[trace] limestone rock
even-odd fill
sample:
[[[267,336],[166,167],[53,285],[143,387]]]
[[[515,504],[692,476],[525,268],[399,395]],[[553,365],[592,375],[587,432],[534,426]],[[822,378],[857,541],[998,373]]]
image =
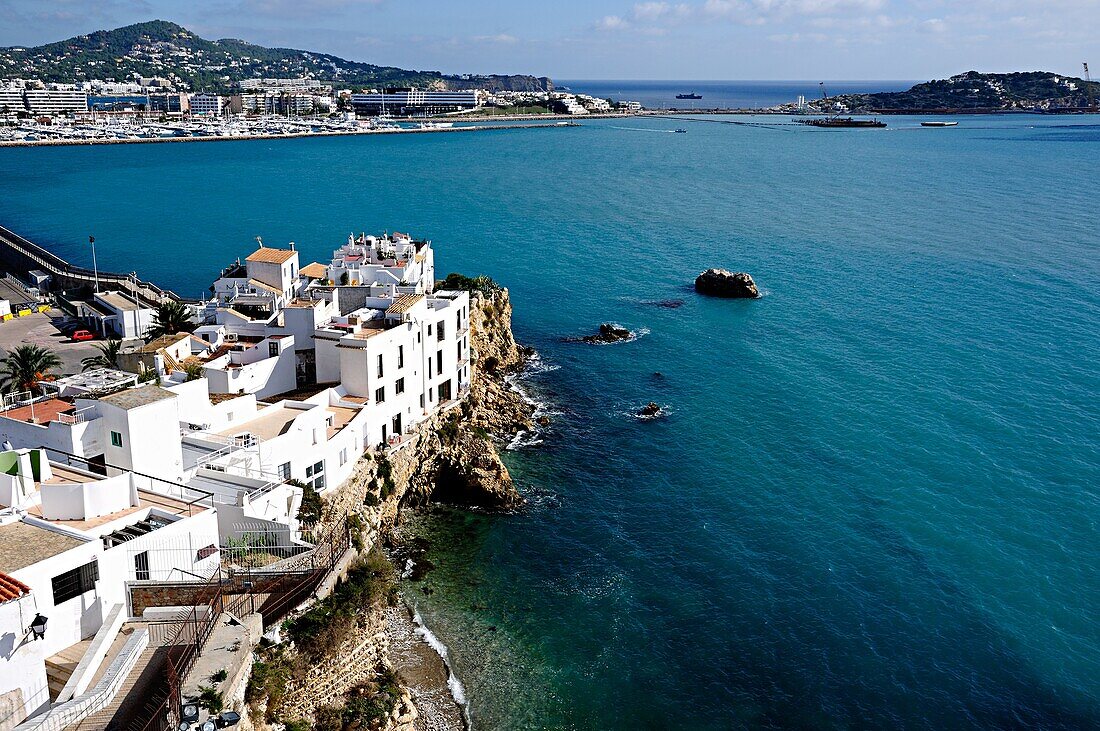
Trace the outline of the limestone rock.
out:
[[[632,340],[635,336],[633,332],[614,323],[604,323],[599,326],[598,332],[596,334],[575,338],[566,338],[566,342],[580,342],[601,344],[606,343],[614,343]]]
[[[701,273],[695,280],[695,290],[702,294],[727,298],[760,298],[760,293],[753,279],[749,274],[742,272],[735,273],[724,269],[711,268]]]
[[[660,405],[651,401],[637,411],[637,415],[641,417],[654,417],[662,414],[662,409]]]

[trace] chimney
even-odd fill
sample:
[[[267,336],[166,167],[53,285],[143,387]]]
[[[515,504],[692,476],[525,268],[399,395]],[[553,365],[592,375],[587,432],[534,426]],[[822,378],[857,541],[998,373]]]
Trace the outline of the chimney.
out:
[[[294,251],[295,249],[295,242],[291,241],[290,243],[289,241],[289,247],[291,251]]]

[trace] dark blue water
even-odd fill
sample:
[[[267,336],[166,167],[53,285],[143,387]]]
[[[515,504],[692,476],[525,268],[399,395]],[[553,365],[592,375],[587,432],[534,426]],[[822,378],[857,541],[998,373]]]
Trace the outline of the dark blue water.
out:
[[[1100,129],[1080,117],[966,117],[957,129],[922,130],[915,119],[890,118],[887,131],[840,131],[657,120],[592,121],[579,128],[407,136],[0,150],[2,222],[85,263],[87,234],[96,234],[101,267],[132,270],[197,297],[225,262],[250,250],[256,234],[272,245],[295,240],[308,259],[322,259],[352,231],[406,230],[435,239],[441,271],[488,272],[513,290],[518,337],[539,349],[544,367],[524,384],[558,413],[542,444],[508,454],[509,467],[532,502],[528,512],[503,518],[439,515],[423,521],[438,568],[409,590],[432,630],[449,645],[479,728],[576,728],[1075,729],[1100,727],[1100,529],[1100,375],[1100,179],[1095,175]],[[685,286],[708,265],[751,271],[768,295],[757,301],[699,299]],[[636,342],[601,347],[561,342],[610,319],[645,332]],[[640,422],[628,413],[651,399],[669,407],[664,420]],[[678,310],[649,302],[682,298]]]
[[[616,101],[640,101],[644,107],[651,109],[673,108],[686,109],[755,109],[796,102],[800,94],[810,100],[822,98],[822,89],[818,80],[792,81],[650,81],[628,80],[562,80],[555,83],[578,93],[583,93]],[[869,93],[909,90],[917,81],[827,81],[823,89],[831,96],[846,94]],[[694,92],[703,98],[698,100],[679,100],[676,95]]]

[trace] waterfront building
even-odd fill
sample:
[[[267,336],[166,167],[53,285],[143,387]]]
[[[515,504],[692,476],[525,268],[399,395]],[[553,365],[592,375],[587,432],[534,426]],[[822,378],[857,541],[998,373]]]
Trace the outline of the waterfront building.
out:
[[[107,476],[79,467],[49,460],[43,450],[0,451],[0,624],[0,633],[12,639],[8,651],[0,654],[0,698],[4,698],[5,728],[12,728],[28,716],[80,697],[110,659],[112,643],[130,614],[129,591],[133,586],[161,582],[203,582],[219,568],[219,537],[215,508],[206,495],[196,492],[183,499],[172,499],[149,489],[142,477],[128,472]]]
[[[448,90],[421,90],[409,88],[390,88],[379,92],[357,93],[350,95],[351,103],[357,112],[373,115],[385,113],[403,116],[409,116],[444,113],[476,108],[481,105],[481,96],[477,90],[452,91]]]
[[[23,90],[21,87],[9,86],[0,86],[0,115],[9,114],[15,114],[25,111],[26,107],[23,95]]]
[[[190,111],[190,101],[187,94],[177,93],[162,93],[160,94],[149,94],[147,98],[147,108],[150,112],[175,115],[180,115]]]
[[[81,91],[62,89],[37,89],[27,88],[24,92],[25,107],[31,114],[51,116],[70,113],[88,112],[88,98],[86,93]]]
[[[469,317],[469,296],[467,292],[399,293],[392,285],[387,292],[385,287],[376,287],[355,312],[335,318],[315,331],[317,381],[339,381],[342,395],[364,405],[368,411],[367,424],[367,444],[388,446],[399,444],[415,425],[466,395],[470,380]]]
[[[204,93],[199,93],[190,95],[190,110],[193,115],[214,116],[219,116],[226,109],[228,102],[228,97],[214,94]]]

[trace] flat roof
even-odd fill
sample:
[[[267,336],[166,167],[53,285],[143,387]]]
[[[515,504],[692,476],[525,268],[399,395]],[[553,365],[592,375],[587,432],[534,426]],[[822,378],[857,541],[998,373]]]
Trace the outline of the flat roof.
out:
[[[286,250],[267,247],[261,247],[246,257],[246,261],[250,262],[271,263],[282,264],[294,257],[298,253],[293,250]]]
[[[330,439],[338,433],[359,413],[360,409],[356,408],[339,406],[327,406],[327,411],[334,417],[332,426],[328,427],[326,437]]]
[[[128,383],[136,383],[137,375],[116,369],[110,368],[95,368],[81,373],[64,377],[48,383],[48,387],[60,391],[70,387],[92,392],[122,388]]]
[[[0,526],[0,572],[9,573],[26,567],[83,545],[87,542],[74,537],[19,521]]]
[[[143,309],[142,307],[118,292],[111,292],[99,293],[95,296],[101,301],[120,311],[137,311]]]
[[[176,398],[175,394],[161,387],[154,385],[144,385],[134,388],[125,390],[99,398],[99,400],[125,410],[129,410],[167,399]]]
[[[0,416],[29,423],[44,424],[56,420],[59,414],[72,412],[75,407],[70,401],[57,398],[50,399],[10,409],[1,413]]]
[[[245,433],[249,433],[263,440],[269,440],[287,432],[294,419],[305,412],[300,409],[292,409],[282,405],[278,406],[270,406],[261,410],[255,418],[218,433],[222,436],[231,437]]]
[[[28,514],[61,526],[82,531],[91,531],[100,526],[115,521],[128,515],[134,514],[150,508],[157,508],[165,512],[181,517],[205,511],[209,507],[201,503],[190,504],[182,500],[146,490],[138,489],[138,505],[129,507],[110,513],[82,520],[73,519],[69,520],[47,519],[42,516],[41,505],[36,505],[28,508]],[[55,476],[58,471],[54,466]]]

